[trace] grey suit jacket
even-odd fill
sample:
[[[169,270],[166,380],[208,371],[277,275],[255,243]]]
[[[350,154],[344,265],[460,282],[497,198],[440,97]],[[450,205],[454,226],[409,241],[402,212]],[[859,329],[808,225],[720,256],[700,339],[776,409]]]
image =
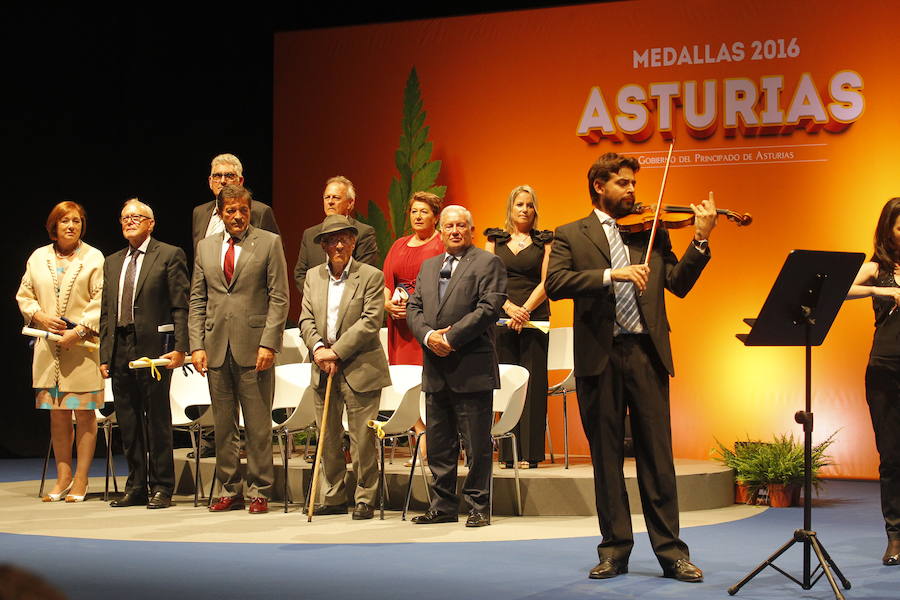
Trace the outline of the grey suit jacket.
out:
[[[304,282],[308,271],[314,267],[325,263],[326,256],[320,245],[314,242],[315,237],[321,229],[321,223],[306,229],[303,233],[300,249],[294,272],[295,283],[300,294],[304,293]],[[348,216],[349,222],[358,229],[357,240],[352,256],[354,260],[371,265],[377,268],[381,266],[377,264],[379,259],[377,244],[374,229],[370,226]]]
[[[194,207],[192,218],[192,231],[193,247],[195,251],[200,240],[205,237],[215,206],[215,200]],[[271,232],[280,235],[280,231],[278,227],[271,207],[265,203],[254,200],[251,203],[251,225]]]
[[[340,357],[339,372],[343,374],[350,388],[356,392],[369,392],[381,389],[391,384],[388,364],[379,339],[379,333],[384,313],[384,279],[381,270],[353,259],[348,267],[349,272],[341,298],[337,320],[337,338],[331,348]],[[327,346],[326,328],[329,285],[329,275],[326,263],[312,268],[306,276],[299,325],[303,339],[312,356],[313,349],[320,341]],[[312,385],[317,388],[320,384],[319,368],[312,362]]]
[[[133,311],[136,341],[135,356],[126,358],[133,360],[144,356],[154,358],[159,357],[163,350],[163,335],[158,332],[159,325],[174,324],[174,350],[185,352],[189,351],[187,322],[189,281],[185,254],[182,249],[159,241],[151,237],[141,267],[134,289]],[[115,330],[118,320],[118,301],[120,276],[129,250],[127,247],[107,257],[104,263],[104,286],[102,294],[100,330],[100,363],[110,365],[115,351]]]
[[[554,300],[565,298],[574,299],[574,348],[576,376],[598,376],[606,368],[613,341],[615,314],[615,298],[613,286],[603,286],[603,271],[611,267],[609,244],[603,226],[592,211],[587,217],[558,228],[550,256],[545,286],[548,296]],[[690,245],[680,261],[673,253],[667,231],[659,230],[650,259],[650,275],[646,291],[638,297],[639,309],[662,364],[672,376],[674,372],[664,294],[666,289],[683,298],[694,285],[710,258],[709,250],[704,254]],[[642,264],[650,232],[625,236],[623,240],[628,248],[632,264]]]
[[[255,366],[259,347],[264,346],[277,352],[281,350],[283,331],[288,312],[288,289],[286,265],[280,236],[251,226],[240,244],[241,250],[230,285],[226,283],[223,267],[222,237],[217,235],[202,239],[197,248],[190,299],[189,327],[191,351],[206,350],[210,368],[218,368],[223,364],[227,348],[231,347],[232,356],[237,364],[244,367]]]
[[[439,300],[438,286],[440,269],[446,253],[424,260],[418,276],[415,290],[407,305],[407,324],[420,344],[429,330],[436,330],[452,326],[446,337],[454,351],[445,357],[439,357],[423,345],[423,392],[438,392],[447,388],[456,393],[487,391],[499,388],[498,362],[494,343],[493,330],[506,297],[507,271],[501,260],[493,254],[471,246],[463,254],[449,281],[443,301]]]

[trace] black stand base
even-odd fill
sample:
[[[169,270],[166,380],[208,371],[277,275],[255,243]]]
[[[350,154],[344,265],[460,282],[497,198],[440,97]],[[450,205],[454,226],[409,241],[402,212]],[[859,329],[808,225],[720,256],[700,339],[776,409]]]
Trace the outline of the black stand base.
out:
[[[844,600],[844,596],[838,587],[834,577],[835,575],[839,578],[844,589],[850,590],[851,584],[844,576],[817,537],[815,532],[800,529],[794,532],[793,538],[786,543],[738,583],[728,589],[729,595],[734,595],[748,582],[768,566],[774,569],[806,590],[811,589],[824,574],[830,584],[837,600]],[[804,543],[804,573],[802,581],[791,575],[774,564],[773,562],[796,543]],[[810,548],[814,552],[818,560],[819,564],[811,573],[809,569],[810,563]]]

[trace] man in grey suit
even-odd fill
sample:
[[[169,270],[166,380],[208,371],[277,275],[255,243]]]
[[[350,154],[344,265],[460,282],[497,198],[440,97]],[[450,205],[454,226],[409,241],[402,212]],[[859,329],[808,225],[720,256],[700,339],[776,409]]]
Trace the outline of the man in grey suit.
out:
[[[250,223],[252,201],[249,191],[239,185],[226,185],[217,196],[218,214],[225,226],[225,233],[204,238],[197,247],[191,292],[189,320],[190,343],[194,365],[203,375],[208,372],[217,446],[216,473],[226,492],[210,509],[215,512],[244,509],[244,489],[252,499],[250,514],[266,513],[274,476],[272,457],[271,413],[274,390],[274,354],[280,350],[288,308],[288,290],[286,266],[280,236],[254,227]],[[238,409],[243,413],[246,433],[247,468],[246,487],[239,474]]]
[[[379,256],[374,228],[350,217],[355,203],[356,191],[351,181],[344,176],[336,176],[327,180],[323,196],[323,204],[325,216],[336,215],[346,216],[351,225],[357,230],[357,240],[352,255],[355,261],[378,267]],[[322,228],[322,223],[307,229],[303,232],[300,249],[294,272],[294,278],[298,291],[303,294],[306,275],[311,268],[323,264],[326,259],[326,253],[315,240]]]
[[[123,205],[120,220],[128,247],[107,257],[105,261],[100,326],[100,371],[104,378],[111,377],[116,413],[129,472],[124,496],[111,502],[112,508],[144,505],[152,510],[170,507],[175,483],[169,392],[171,370],[183,364],[188,345],[188,273],[183,250],[150,237],[155,225],[153,210],[135,197]],[[133,370],[128,368],[128,362],[143,357],[155,358],[160,356],[171,361],[158,382],[152,377],[149,369]]]
[[[465,445],[470,469],[463,487],[463,496],[470,508],[466,526],[475,527],[489,525],[492,448],[491,435],[493,390],[499,388],[499,371],[493,336],[493,329],[506,296],[507,271],[499,257],[472,246],[474,226],[470,212],[461,206],[452,205],[442,209],[439,230],[447,253],[426,260],[420,269],[415,290],[407,305],[407,322],[412,332],[423,345],[423,390],[426,394],[426,434],[428,438],[427,458],[434,477],[431,507],[426,513],[413,519],[415,525],[458,521],[457,470],[460,435]]]
[[[200,240],[214,234],[221,234],[224,230],[224,225],[217,212],[215,199],[225,185],[243,185],[244,181],[242,163],[234,154],[220,154],[212,159],[208,184],[214,196],[213,200],[195,207],[192,216],[192,231],[193,247],[195,251]],[[250,219],[250,224],[254,227],[280,234],[272,209],[265,203],[255,200],[252,204]]]
[[[214,234],[221,235],[224,231],[224,225],[217,212],[215,198],[225,185],[243,185],[244,181],[242,162],[234,154],[219,154],[212,159],[208,184],[213,194],[213,200],[195,207],[192,216],[192,230],[193,248],[195,252],[200,240]],[[266,203],[254,200],[251,207],[250,224],[254,227],[281,235],[272,210]],[[204,433],[199,449],[201,458],[211,457],[215,455],[214,437]],[[194,458],[192,450],[187,458]]]
[[[353,520],[371,519],[377,484],[376,437],[367,423],[377,417],[381,389],[391,384],[388,366],[379,338],[384,310],[383,292],[384,280],[382,272],[371,266],[352,259],[357,230],[347,217],[335,214],[327,217],[315,239],[328,257],[327,262],[310,270],[306,276],[299,327],[313,360],[311,383],[316,391],[317,421],[327,440],[322,453],[325,484],[324,504],[315,508],[315,515],[344,514],[348,511],[345,487],[346,465],[340,442],[343,431],[341,421],[342,407],[346,407],[353,469],[357,481]],[[328,416],[323,414],[327,375],[333,376]]]

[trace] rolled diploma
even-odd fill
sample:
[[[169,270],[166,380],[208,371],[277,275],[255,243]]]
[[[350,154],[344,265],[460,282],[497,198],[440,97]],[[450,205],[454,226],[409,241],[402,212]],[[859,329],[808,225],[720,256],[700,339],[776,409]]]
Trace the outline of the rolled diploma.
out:
[[[550,326],[550,321],[532,321],[530,320],[525,322],[524,327],[529,328],[534,328],[539,330],[545,333],[549,332]],[[506,318],[502,318],[497,321],[497,325],[505,326],[511,319]]]
[[[166,367],[171,363],[171,359],[161,358],[156,358],[149,361],[145,360],[131,361],[129,363],[129,368],[133,369],[150,368],[151,364],[155,367]],[[187,357],[184,363],[185,365],[192,364],[190,357]]]
[[[28,336],[38,338],[45,338],[51,341],[58,342],[62,341],[62,336],[43,330],[27,327],[23,327],[22,334]],[[92,350],[97,350],[99,347],[99,343],[82,340],[75,344]]]
[[[130,361],[128,365],[130,369],[151,368],[151,363],[153,367],[163,367],[167,366],[171,363],[171,359],[159,358],[152,359],[148,362],[147,360]]]

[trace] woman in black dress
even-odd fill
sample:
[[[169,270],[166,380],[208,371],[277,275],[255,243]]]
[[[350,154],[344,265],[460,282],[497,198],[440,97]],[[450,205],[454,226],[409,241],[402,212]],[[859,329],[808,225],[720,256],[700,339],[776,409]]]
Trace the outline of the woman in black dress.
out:
[[[487,241],[485,249],[496,254],[506,265],[508,273],[508,298],[502,307],[509,319],[506,325],[497,327],[496,342],[500,363],[522,365],[530,374],[524,409],[516,429],[517,453],[523,467],[534,468],[544,460],[544,441],[547,405],[547,368],[548,334],[538,329],[524,325],[529,321],[548,321],[550,316],[549,304],[544,287],[551,244],[553,237],[552,232],[537,230],[538,214],[537,200],[534,190],[528,185],[513,188],[508,197],[505,227],[485,230]],[[512,467],[513,456],[509,440],[503,440],[500,450],[500,466]]]
[[[875,231],[875,248],[871,260],[863,264],[848,294],[847,299],[871,297],[875,314],[875,332],[865,377],[866,396],[874,429],[876,445],[880,456],[879,470],[882,508],[888,540],[887,548],[883,557],[883,565],[900,566],[900,308],[900,214],[900,198],[891,198],[883,208]]]

